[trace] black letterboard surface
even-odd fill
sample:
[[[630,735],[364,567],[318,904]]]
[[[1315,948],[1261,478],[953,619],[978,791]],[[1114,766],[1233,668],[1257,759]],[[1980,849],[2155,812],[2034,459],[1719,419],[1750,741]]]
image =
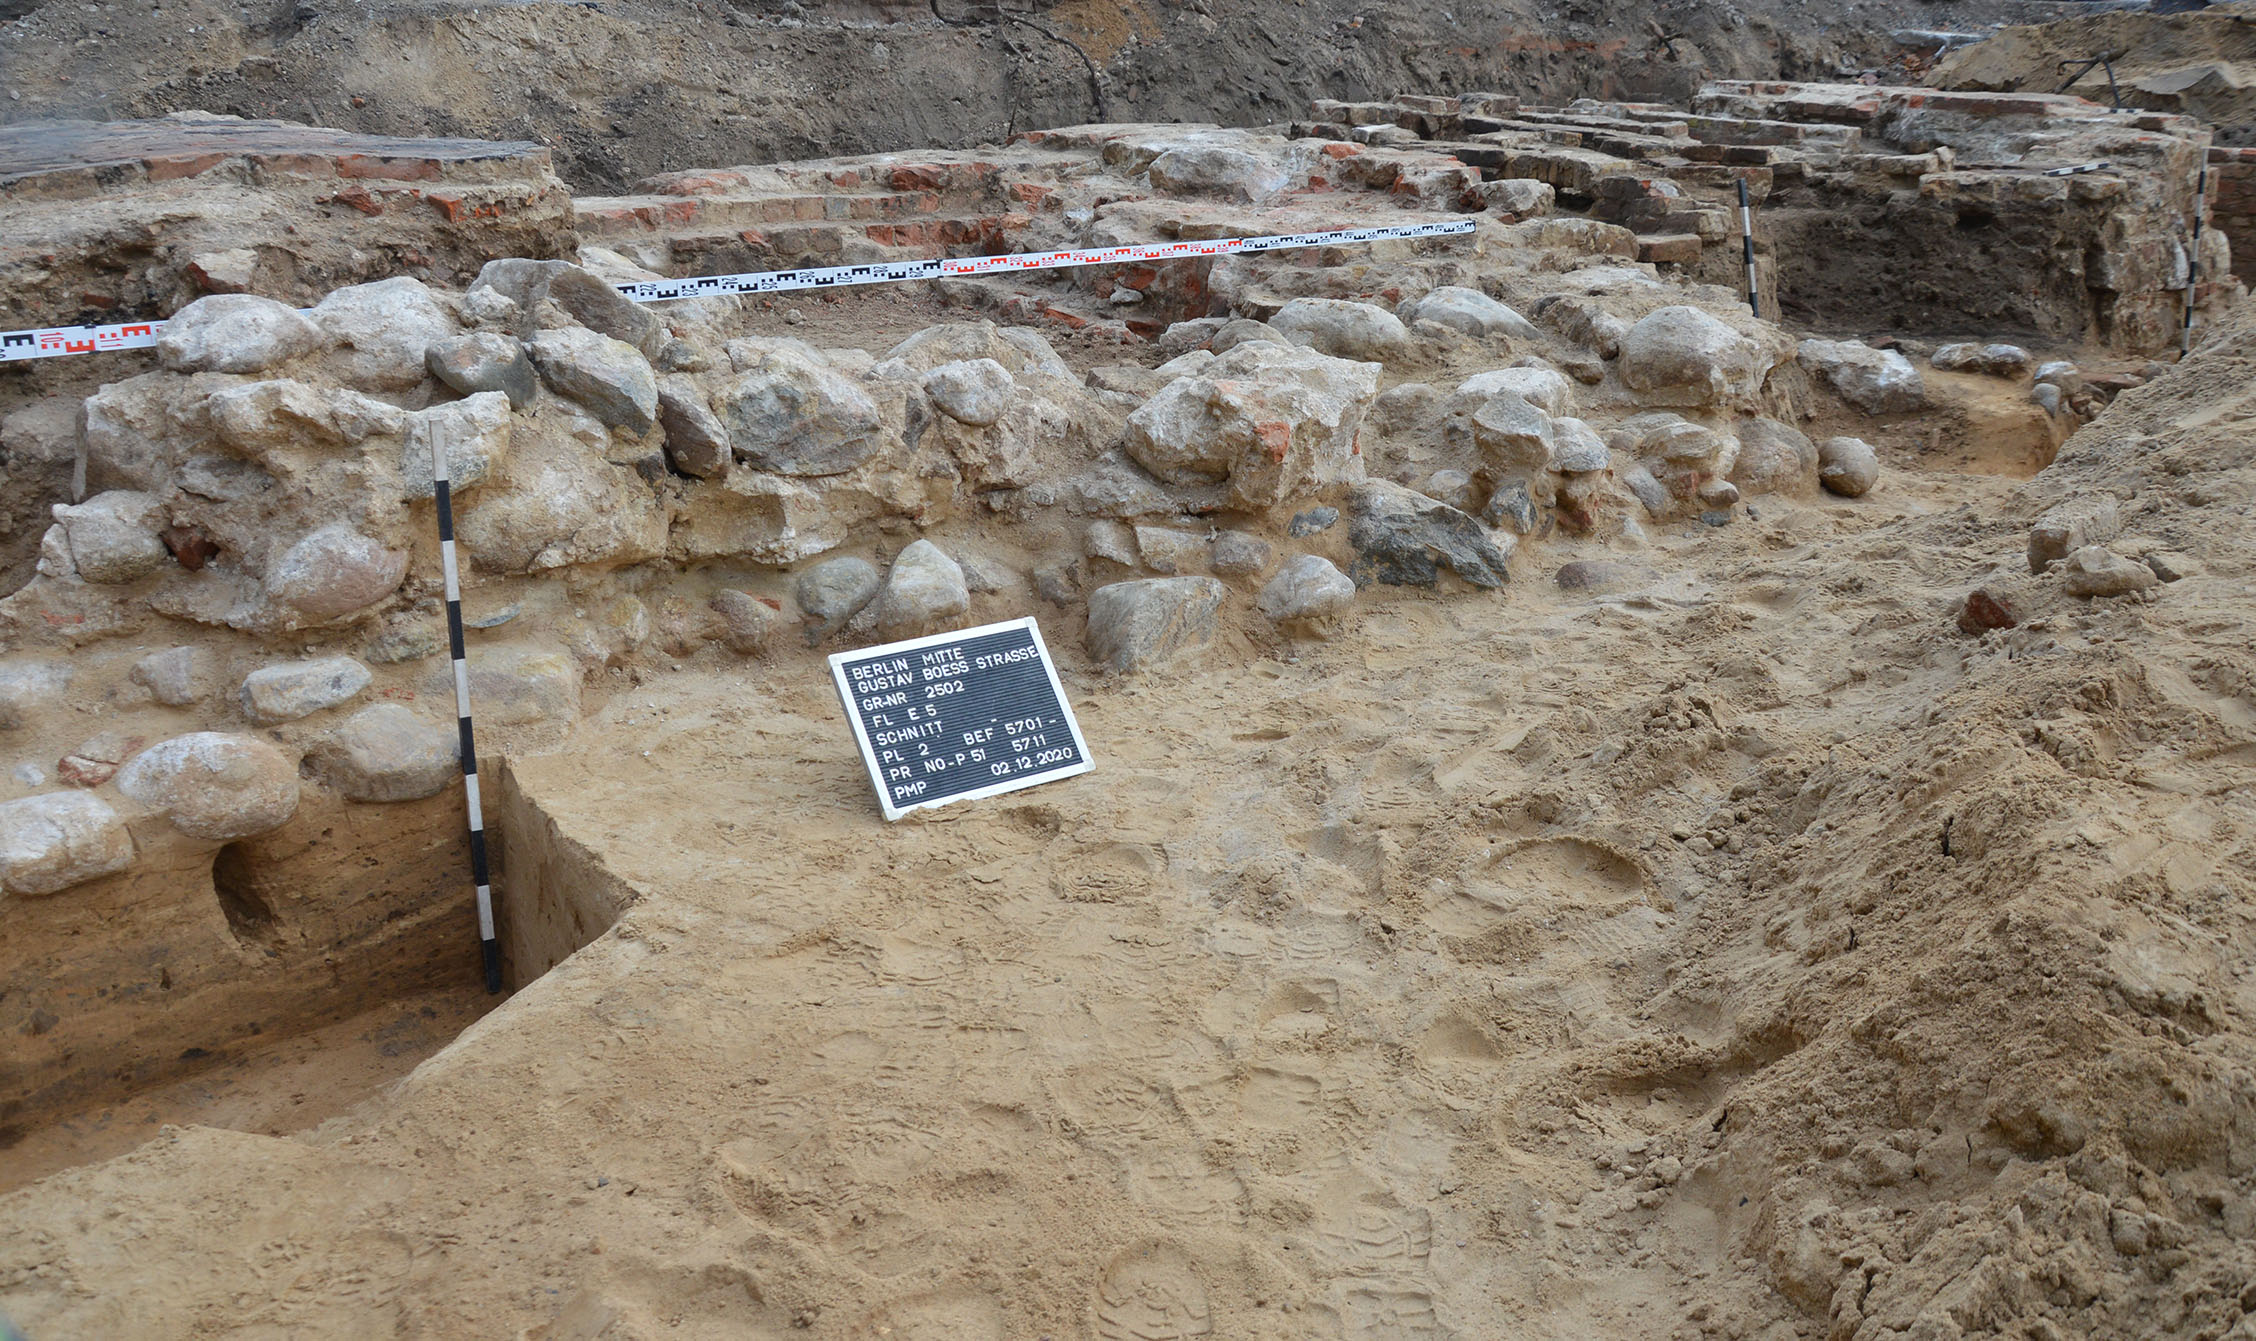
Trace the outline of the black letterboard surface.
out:
[[[888,821],[918,808],[993,795],[1089,771],[1093,765],[1033,617],[829,656],[834,679]]]

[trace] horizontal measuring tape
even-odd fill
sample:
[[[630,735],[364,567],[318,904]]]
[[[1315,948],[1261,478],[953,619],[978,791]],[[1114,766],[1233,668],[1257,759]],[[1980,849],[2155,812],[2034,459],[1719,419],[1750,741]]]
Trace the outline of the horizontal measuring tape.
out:
[[[1415,224],[968,258],[942,258],[649,281],[614,285],[621,295],[641,303],[731,295],[758,294],[920,280],[932,280],[1100,265],[1180,260],[1390,240],[1470,234],[1476,225],[1467,217]],[[0,332],[0,362],[4,362],[153,347],[165,324],[160,321]]]

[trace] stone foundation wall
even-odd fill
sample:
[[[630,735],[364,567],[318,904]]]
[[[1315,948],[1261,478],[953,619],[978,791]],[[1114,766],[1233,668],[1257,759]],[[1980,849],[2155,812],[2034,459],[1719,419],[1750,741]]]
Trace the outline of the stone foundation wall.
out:
[[[569,255],[576,246],[569,194],[552,171],[548,151],[531,143],[368,136],[283,122],[183,114],[158,121],[28,123],[0,128],[0,329],[162,317],[206,293],[251,292],[303,305],[342,285],[403,275],[463,283],[488,259]]]
[[[2230,243],[2233,274],[2245,283],[2256,279],[2256,148],[2228,148],[2211,146],[2209,153],[2211,225]]]
[[[1779,301],[1790,319],[1834,328],[1986,332],[2054,342],[2085,342],[2136,353],[2162,349],[2174,341],[2184,304],[2188,253],[2181,213],[2117,180],[2099,176],[2056,178],[1985,172],[1950,172],[1923,177],[1917,189],[1876,198],[1857,184],[1812,180],[1776,195],[1762,222],[1777,269]]]
[[[2192,119],[2151,112],[2113,112],[2074,97],[1721,80],[1704,87],[1688,108],[1583,99],[1563,108],[1534,108],[1508,96],[1402,97],[1382,104],[1316,103],[1297,133],[1407,151],[1443,152],[1488,183],[1530,179],[1552,187],[1558,206],[1632,228],[1640,258],[1710,282],[1741,285],[1735,192],[1743,181],[1758,210],[1757,244],[1773,301],[1800,322],[1858,329],[1980,330],[2095,343],[2135,353],[2169,345],[2184,310],[2194,178],[2210,136]],[[2221,225],[2204,243],[2202,304],[2230,303],[2239,287],[2223,278],[2233,226]],[[2219,186],[2219,219],[2244,208],[2239,183]],[[2055,178],[2048,170],[2104,162],[2091,173]]]

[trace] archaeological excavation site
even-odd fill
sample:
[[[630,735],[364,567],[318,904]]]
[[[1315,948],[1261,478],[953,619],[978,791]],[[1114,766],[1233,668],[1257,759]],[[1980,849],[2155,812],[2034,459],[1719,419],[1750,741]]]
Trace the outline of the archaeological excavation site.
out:
[[[900,2],[0,0],[0,1335],[18,1341],[250,1338],[1539,1341],[2256,1340],[2256,307],[2256,4],[2166,0],[1908,0],[1868,5],[1373,0]]]

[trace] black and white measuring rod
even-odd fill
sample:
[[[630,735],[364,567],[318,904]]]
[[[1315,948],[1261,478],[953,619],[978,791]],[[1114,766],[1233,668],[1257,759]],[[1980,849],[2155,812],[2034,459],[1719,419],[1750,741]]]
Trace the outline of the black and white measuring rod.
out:
[[[444,585],[444,597],[457,711],[459,760],[464,780],[472,874],[485,982],[489,994],[502,991],[502,970],[495,927],[470,698],[457,556],[454,535],[445,433],[431,433],[433,482]]]

